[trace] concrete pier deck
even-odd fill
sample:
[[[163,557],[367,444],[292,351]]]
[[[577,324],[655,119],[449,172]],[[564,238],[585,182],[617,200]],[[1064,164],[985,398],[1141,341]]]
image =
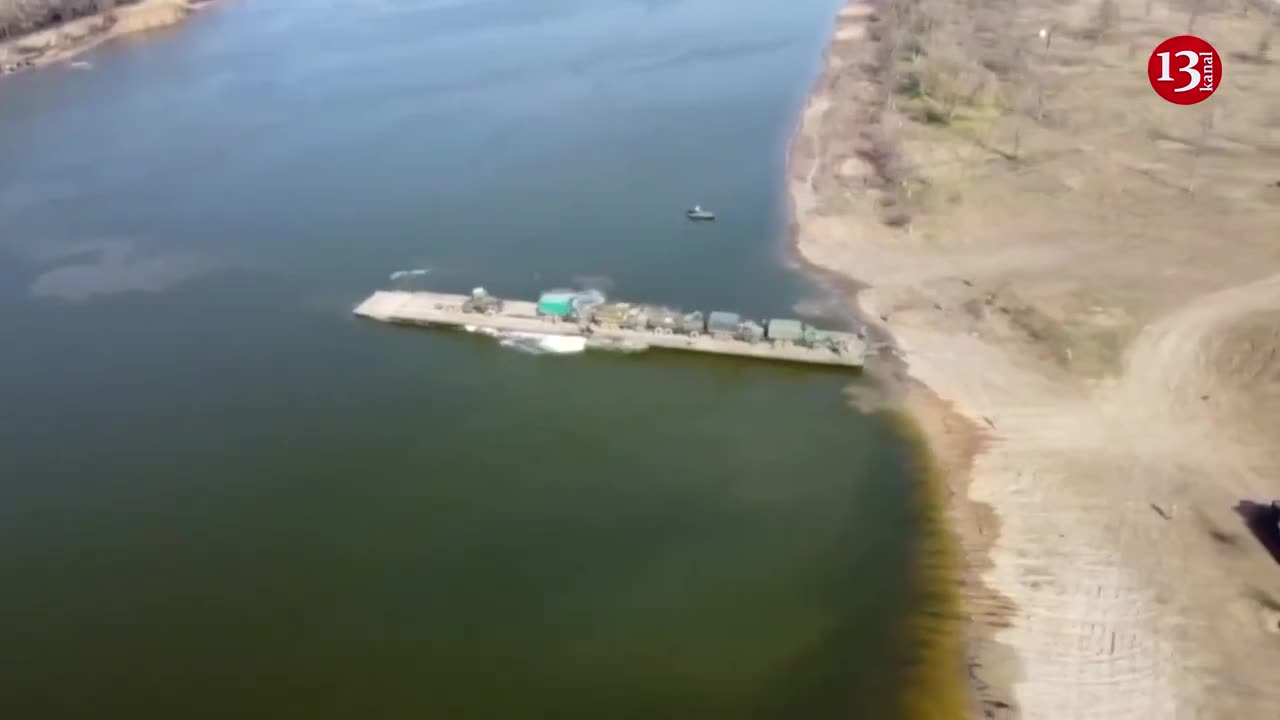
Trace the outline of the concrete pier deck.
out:
[[[704,334],[696,336],[663,333],[598,324],[583,325],[539,315],[533,302],[504,299],[501,311],[494,314],[464,312],[462,308],[468,296],[418,291],[377,291],[353,310],[357,316],[388,323],[417,325],[485,328],[500,331],[551,334],[589,338],[588,342],[601,340],[625,343],[639,349],[651,347],[780,361],[836,366],[861,367],[867,350],[865,342],[855,334],[823,331],[826,336],[838,341],[841,350],[824,347],[810,347],[794,343],[765,340],[750,342],[729,337],[716,337]]]

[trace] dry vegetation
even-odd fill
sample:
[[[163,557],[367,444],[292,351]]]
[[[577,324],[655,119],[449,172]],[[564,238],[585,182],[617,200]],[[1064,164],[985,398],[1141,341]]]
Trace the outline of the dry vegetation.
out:
[[[16,37],[72,20],[98,14],[109,15],[117,5],[128,5],[138,0],[0,0],[0,40]]]
[[[845,172],[844,176],[870,182],[888,225],[905,227],[914,213],[926,208],[931,194],[922,191],[938,180],[939,162],[953,165],[963,172],[1003,159],[1008,166],[1031,168],[1039,159],[1064,150],[1078,131],[1119,131],[1133,128],[1121,109],[1096,108],[1091,114],[1109,113],[1106,127],[1078,114],[1078,105],[1088,101],[1081,83],[1111,72],[1129,71],[1130,84],[1156,41],[1175,33],[1194,31],[1202,13],[1234,12],[1243,40],[1233,37],[1232,65],[1272,66],[1271,42],[1280,24],[1280,11],[1272,0],[1242,1],[1230,10],[1227,0],[1185,0],[1185,13],[1153,0],[1142,0],[1141,17],[1121,15],[1121,0],[1083,0],[1056,11],[1036,6],[1032,0],[888,0],[867,14],[865,30],[875,49],[861,52],[857,68],[842,68],[843,75],[828,80],[860,82],[856,155],[872,167],[873,173]],[[903,153],[919,132],[899,132],[903,119],[942,130],[971,147],[951,147],[951,157],[935,159],[928,168],[913,168]],[[1176,121],[1194,117],[1195,127],[1178,122],[1180,136],[1165,138],[1184,145],[1196,160],[1214,145],[1216,111],[1184,112]],[[1262,120],[1263,130],[1276,127],[1275,98],[1260,98],[1257,107],[1270,114]],[[1180,184],[1191,191],[1200,166],[1192,162]],[[1098,103],[1132,103],[1132,99],[1098,95]],[[1154,124],[1146,130],[1154,136],[1171,131]]]
[[[170,26],[185,18],[198,4],[193,0],[0,0],[0,75],[36,66],[65,60],[115,36]]]
[[[843,11],[823,79],[810,101],[791,155],[799,250],[810,263],[870,283],[854,301],[898,340],[911,375],[962,415],[982,438],[967,483],[955,476],[958,526],[982,583],[968,582],[971,614],[990,631],[972,644],[987,717],[1104,718],[1275,717],[1280,701],[1272,670],[1280,661],[1280,568],[1245,520],[1247,504],[1280,497],[1280,237],[1280,52],[1272,48],[1280,12],[1273,0],[882,0]],[[1159,99],[1146,82],[1146,59],[1160,40],[1190,31],[1214,43],[1223,58],[1218,92],[1198,106],[1174,106]]]

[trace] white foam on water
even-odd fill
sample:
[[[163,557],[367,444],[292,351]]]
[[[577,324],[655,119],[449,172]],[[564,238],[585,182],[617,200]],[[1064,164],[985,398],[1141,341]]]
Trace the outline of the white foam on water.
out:
[[[467,324],[461,328],[468,333],[479,334],[497,339],[500,345],[523,353],[540,355],[545,354],[574,354],[584,352],[587,346],[587,338],[578,336],[514,331],[503,331],[492,328]]]
[[[498,335],[500,345],[522,352],[533,354],[574,354],[583,352],[586,348],[586,338],[575,336],[520,332],[505,332]]]
[[[430,272],[430,268],[417,268],[413,269],[396,271],[390,274],[390,280],[394,281],[403,278],[420,276],[425,275]]]

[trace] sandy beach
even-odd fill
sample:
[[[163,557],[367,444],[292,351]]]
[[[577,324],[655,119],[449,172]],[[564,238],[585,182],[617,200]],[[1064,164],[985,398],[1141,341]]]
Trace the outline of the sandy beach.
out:
[[[0,69],[11,72],[72,60],[81,54],[109,40],[127,35],[166,28],[179,23],[192,13],[207,4],[208,0],[141,0],[133,4],[124,5],[107,14],[84,17],[8,40],[0,41]]]
[[[791,149],[789,177],[798,256],[812,267],[856,281],[845,300],[893,339],[907,372],[892,383],[928,438],[951,491],[949,514],[963,553],[967,651],[976,716],[991,718],[1274,718],[1280,697],[1273,670],[1280,662],[1280,571],[1255,507],[1280,493],[1280,228],[1280,51],[1268,47],[1278,12],[1265,1],[1186,5],[1154,1],[997,3],[979,10],[941,0],[853,2],[840,14],[821,80],[809,100]],[[1213,42],[1223,59],[1218,90],[1199,106],[1176,106],[1160,100],[1147,84],[1146,59],[1161,39],[1189,31]]]

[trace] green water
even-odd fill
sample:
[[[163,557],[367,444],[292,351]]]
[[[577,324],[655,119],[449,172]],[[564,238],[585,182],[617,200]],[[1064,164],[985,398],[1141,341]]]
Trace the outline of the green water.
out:
[[[782,165],[787,134],[817,70],[836,0],[464,0],[349,2],[223,3],[171,33],[112,45],[88,56],[94,69],[52,68],[4,79],[0,86],[0,696],[6,717],[894,718],[902,691],[903,621],[913,603],[909,452],[887,423],[846,410],[839,373],[674,355],[527,356],[480,338],[359,323],[348,312],[368,292],[387,285],[461,291],[479,283],[500,294],[526,297],[547,286],[591,282],[625,298],[783,316],[813,290],[780,262],[785,213]],[[719,223],[693,226],[681,214],[694,201],[721,213]],[[392,283],[390,272],[423,267],[429,275]]]

